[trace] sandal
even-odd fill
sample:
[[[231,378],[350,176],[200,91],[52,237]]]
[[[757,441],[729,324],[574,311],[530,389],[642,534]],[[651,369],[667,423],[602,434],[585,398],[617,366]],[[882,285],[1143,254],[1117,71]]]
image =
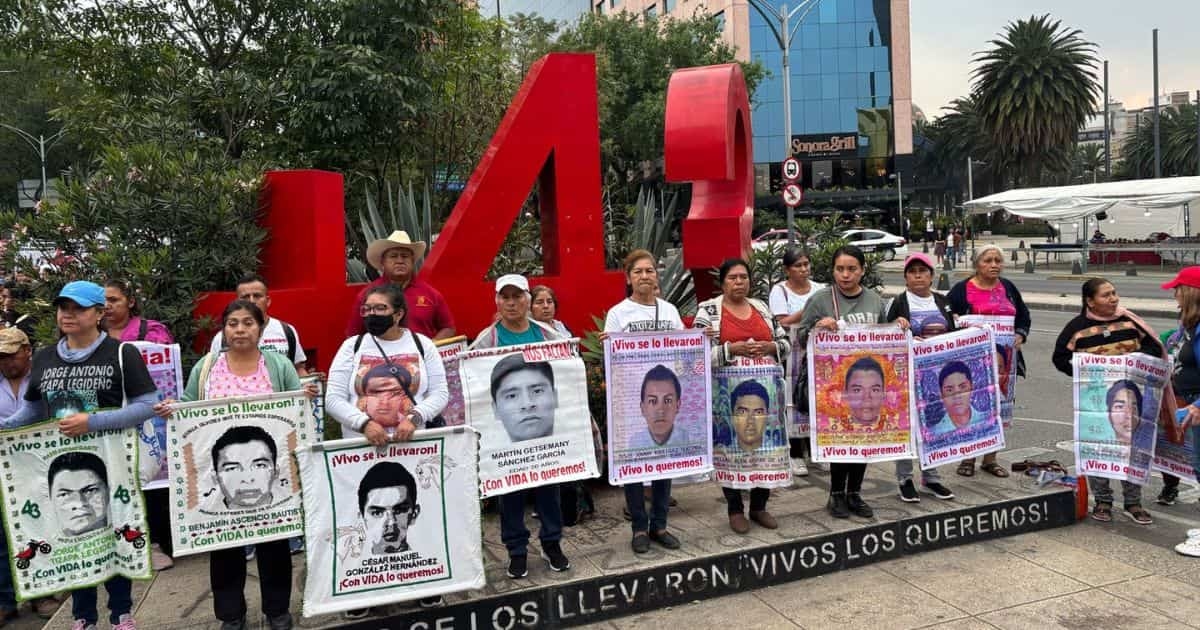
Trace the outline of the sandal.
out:
[[[997,463],[995,462],[989,462],[981,465],[980,469],[991,474],[996,477],[1001,478],[1009,477],[1009,472]]]
[[[956,471],[959,476],[972,477],[975,475],[975,469],[974,462],[970,460],[963,460],[958,466]]]
[[[1112,504],[1104,502],[1097,502],[1094,507],[1091,513],[1092,518],[1097,521],[1106,523],[1112,521]]]

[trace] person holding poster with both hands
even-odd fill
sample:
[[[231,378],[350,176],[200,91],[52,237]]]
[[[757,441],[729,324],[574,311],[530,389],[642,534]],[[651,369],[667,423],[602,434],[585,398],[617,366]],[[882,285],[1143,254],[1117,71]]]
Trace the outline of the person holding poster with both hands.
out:
[[[862,284],[865,267],[865,256],[859,247],[848,245],[836,249],[833,255],[833,284],[819,292],[810,299],[799,327],[798,336],[800,343],[806,343],[814,328],[835,331],[846,324],[876,324],[885,321],[887,314],[883,301],[877,293],[866,289]],[[831,488],[827,508],[831,516],[838,518],[848,518],[851,513],[863,518],[873,517],[873,510],[861,497],[861,488],[867,465],[863,463],[830,463]],[[846,389],[857,388],[862,391],[856,396],[849,396],[852,408],[873,406],[878,416],[878,408],[882,401],[883,371],[875,363],[874,368],[866,366],[856,371],[863,383],[851,383],[852,373],[847,373]],[[893,322],[906,330],[909,325],[906,318],[898,316]],[[872,405],[860,404],[856,400],[866,397],[880,400]],[[872,393],[875,389],[871,383],[878,380],[878,393]]]
[[[789,340],[792,344],[791,355],[788,361],[793,363],[788,372],[792,380],[788,384],[792,392],[793,414],[808,415],[807,399],[807,372],[805,366],[805,347],[797,342],[795,332],[803,316],[804,308],[810,298],[826,285],[811,280],[811,262],[808,252],[789,248],[783,255],[782,260],[786,275],[786,279],[774,285],[769,293],[769,306],[778,324],[789,331]],[[789,435],[791,467],[795,476],[802,477],[810,474],[804,458],[811,458],[808,435]],[[794,425],[793,419],[788,417],[788,426]]]
[[[684,326],[675,306],[655,295],[658,287],[657,262],[649,251],[640,249],[632,252],[625,258],[624,267],[627,283],[631,290],[630,296],[610,309],[606,316],[602,339],[615,332],[683,330]],[[648,516],[642,482],[624,485],[626,505],[631,518],[633,551],[639,554],[648,552],[651,539],[667,549],[679,549],[682,543],[666,529],[672,482],[670,478],[651,481],[651,504]],[[660,372],[651,371],[643,382],[640,393],[641,409],[647,423],[647,439],[657,444],[669,443],[675,428],[675,419],[680,403],[680,384],[677,377],[664,367]],[[662,426],[656,436],[655,426]]]
[[[728,259],[719,267],[719,281],[723,293],[699,304],[693,327],[709,329],[713,348],[713,367],[736,364],[743,359],[751,361],[763,360],[775,363],[789,354],[790,346],[785,331],[778,324],[766,305],[756,299],[748,297],[751,281],[748,263],[740,259]],[[743,427],[742,435],[758,432],[760,446],[767,415],[766,402],[761,396],[746,395],[734,398],[732,410],[735,426]],[[749,518],[766,529],[777,529],[778,523],[766,508],[770,493],[769,488],[755,487],[750,490]],[[748,533],[751,526],[745,515],[741,490],[723,486],[731,529],[738,534]],[[757,398],[763,402],[751,408],[738,405],[739,399],[750,401]]]

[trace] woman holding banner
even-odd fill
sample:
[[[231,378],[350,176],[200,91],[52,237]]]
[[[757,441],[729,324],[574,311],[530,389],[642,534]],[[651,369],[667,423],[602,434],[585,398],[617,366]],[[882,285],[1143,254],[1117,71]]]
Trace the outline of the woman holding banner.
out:
[[[623,265],[631,295],[610,309],[606,316],[602,338],[616,332],[683,330],[684,326],[675,306],[655,295],[658,287],[657,260],[648,250],[638,249],[627,255]],[[668,511],[672,484],[672,479],[659,479],[650,482],[650,497],[645,496],[642,482],[626,484],[624,488],[627,509],[631,519],[632,533],[631,548],[639,554],[648,552],[652,540],[668,549],[680,549],[681,541],[667,530]],[[674,406],[678,411],[679,397],[676,391]],[[646,498],[650,498],[650,511],[647,515]]]
[[[111,337],[100,329],[106,293],[100,285],[85,281],[74,281],[65,285],[54,302],[58,327],[63,335],[55,346],[42,348],[34,354],[28,391],[20,409],[5,421],[4,428],[13,428],[49,418],[57,418],[59,431],[71,438],[91,432],[137,427],[154,416],[157,390],[138,350]],[[132,609],[131,580],[122,576],[114,576],[103,583],[108,594],[109,619],[114,630],[136,630]],[[75,630],[94,630],[98,619],[96,587],[72,590],[72,613]],[[93,401],[86,409],[75,408],[52,410],[49,403],[59,397]],[[83,375],[111,373],[115,378],[102,379]],[[61,378],[55,374],[81,374]],[[58,383],[53,389],[42,384]],[[107,384],[97,388],[98,382]]]
[[[193,366],[183,396],[183,401],[191,401],[300,390],[301,386],[295,367],[285,355],[274,352],[262,352],[258,345],[266,322],[264,314],[253,302],[236,299],[226,307],[222,315],[222,331],[228,350],[211,352]],[[263,610],[270,630],[290,630],[293,618],[289,614],[292,571],[291,555],[287,538],[255,544]],[[210,551],[210,587],[213,593],[215,617],[222,622],[222,630],[245,630],[247,608],[244,593],[246,578],[246,551],[241,547]],[[157,407],[163,415],[170,415],[169,400]],[[316,395],[316,384],[310,384],[306,391],[310,398]]]
[[[1167,339],[1166,349],[1174,359],[1174,372],[1171,383],[1176,402],[1179,407],[1178,415],[1184,431],[1190,431],[1194,446],[1200,434],[1200,266],[1192,266],[1183,269],[1170,281],[1162,285],[1163,289],[1172,289],[1180,311],[1178,330]],[[1174,548],[1179,554],[1200,558],[1200,530],[1193,529],[1188,531],[1188,539]],[[1173,504],[1177,495],[1178,477],[1169,477],[1164,472],[1164,481],[1166,484],[1158,501],[1168,505]],[[1193,447],[1193,473],[1200,479],[1200,450]],[[1184,436],[1176,436],[1178,442],[1184,442]],[[1164,395],[1164,406],[1167,401]]]
[[[914,338],[924,339],[936,335],[954,331],[956,327],[952,310],[948,298],[932,291],[934,264],[928,254],[915,253],[908,256],[903,266],[906,289],[893,300],[888,310],[886,321],[891,322],[902,318],[908,321]],[[907,502],[920,502],[920,497],[913,482],[913,465],[911,459],[896,460],[895,469],[901,500]],[[937,467],[922,471],[922,485],[939,499],[948,500],[955,498],[953,492],[942,484]]]
[[[876,292],[867,290],[862,284],[865,267],[865,257],[861,249],[850,244],[836,249],[833,255],[833,284],[811,298],[799,326],[798,342],[806,344],[813,328],[835,331],[844,324],[876,324],[886,321],[887,314],[883,300]],[[848,518],[852,513],[863,518],[873,517],[873,510],[860,496],[867,463],[831,463],[830,468],[831,487],[827,507],[830,515],[836,518]],[[903,316],[893,320],[903,328],[907,328],[908,322]]]
[[[369,287],[360,310],[365,333],[346,338],[332,361],[327,385],[326,413],[342,425],[344,438],[363,437],[376,446],[383,446],[389,441],[409,441],[416,430],[436,421],[449,400],[449,390],[441,357],[431,339],[406,327],[408,310],[404,290],[394,283]],[[366,617],[371,609],[355,609],[343,614],[351,620]],[[438,606],[444,601],[440,596],[419,600],[423,607]]]
[[[796,331],[803,315],[805,305],[816,292],[826,286],[822,283],[811,280],[811,261],[807,252],[789,248],[781,257],[787,278],[772,287],[769,297],[769,306],[778,324],[788,330],[792,347],[789,362],[790,390],[792,394],[793,414],[801,414],[806,417],[808,413],[804,346],[796,341]],[[789,436],[790,457],[793,474],[801,478],[808,475],[805,458],[811,456],[808,451],[809,443],[806,435]],[[794,426],[793,418],[789,418],[789,425]]]
[[[993,244],[986,244],[976,251],[973,258],[974,274],[953,286],[948,294],[954,314],[959,316],[970,314],[1014,317],[1014,337],[1013,352],[1016,356],[1018,376],[1025,376],[1025,364],[1020,348],[1028,336],[1031,324],[1030,314],[1017,287],[1008,279],[1001,277],[1004,265],[1003,249]],[[1009,472],[996,462],[996,452],[983,455],[980,469],[1000,478],[1009,477]],[[975,458],[961,461],[956,471],[960,475],[970,477],[975,475]]]
[[[752,364],[761,360],[777,363],[791,351],[785,331],[775,320],[766,304],[748,296],[751,284],[751,277],[748,263],[740,259],[728,259],[719,267],[719,278],[722,294],[699,304],[693,327],[708,329],[714,347],[712,352],[714,368],[743,363]],[[777,529],[778,522],[766,509],[771,490],[763,486],[750,489],[749,519],[768,529]],[[750,530],[740,490],[724,486],[723,492],[726,499],[731,530],[743,535]]]

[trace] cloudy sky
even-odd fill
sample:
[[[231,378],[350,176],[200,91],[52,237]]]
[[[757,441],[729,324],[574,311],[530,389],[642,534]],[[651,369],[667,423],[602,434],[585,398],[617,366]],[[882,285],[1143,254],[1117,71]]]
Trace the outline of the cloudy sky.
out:
[[[1082,30],[1084,38],[1097,44],[1097,56],[1110,62],[1110,96],[1129,107],[1149,105],[1153,94],[1152,71],[1152,29],[1159,28],[1160,89],[1164,92],[1187,90],[1194,94],[1200,87],[1200,0],[911,0],[913,92],[915,102],[931,119],[953,99],[969,92],[972,54],[985,48],[1012,20],[1048,13],[1068,26]]]

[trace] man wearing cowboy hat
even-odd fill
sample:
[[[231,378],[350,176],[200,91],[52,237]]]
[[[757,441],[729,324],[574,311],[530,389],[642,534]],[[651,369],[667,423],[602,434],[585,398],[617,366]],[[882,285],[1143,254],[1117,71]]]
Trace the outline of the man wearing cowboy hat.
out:
[[[403,288],[408,307],[405,326],[434,340],[452,337],[456,334],[452,315],[442,294],[433,287],[415,276],[416,262],[421,259],[426,250],[426,243],[422,241],[413,242],[406,231],[394,231],[388,238],[375,240],[367,247],[367,261],[382,273],[380,277],[361,291],[357,297],[346,329],[347,337],[365,333],[360,310],[367,292],[374,287],[393,283]]]

